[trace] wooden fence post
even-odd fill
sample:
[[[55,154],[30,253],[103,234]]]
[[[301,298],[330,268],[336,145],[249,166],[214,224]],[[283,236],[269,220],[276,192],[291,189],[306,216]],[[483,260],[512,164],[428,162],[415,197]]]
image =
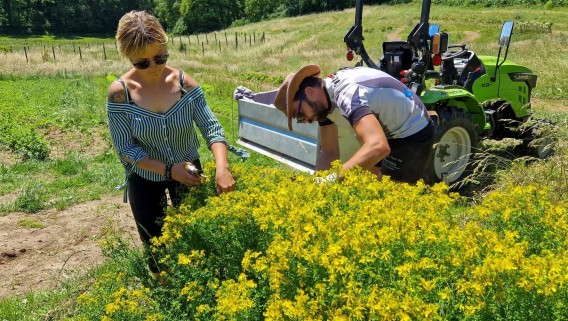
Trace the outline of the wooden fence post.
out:
[[[201,43],[202,47],[202,54],[204,54],[204,42]]]
[[[106,49],[104,42],[103,44],[103,48],[104,60],[107,60]]]
[[[52,47],[52,51],[54,60],[56,60],[55,51],[53,45]]]
[[[24,45],[24,50],[27,64],[29,62],[28,59],[27,50],[25,46]]]
[[[80,60],[82,60],[82,56],[81,47],[80,46],[78,47],[80,58]]]

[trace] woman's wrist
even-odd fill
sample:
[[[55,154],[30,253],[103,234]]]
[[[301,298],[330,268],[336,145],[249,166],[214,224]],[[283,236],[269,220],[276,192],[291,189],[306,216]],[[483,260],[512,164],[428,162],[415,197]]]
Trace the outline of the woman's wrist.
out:
[[[166,164],[165,169],[165,175],[166,180],[171,181],[172,179],[172,170],[173,164]]]

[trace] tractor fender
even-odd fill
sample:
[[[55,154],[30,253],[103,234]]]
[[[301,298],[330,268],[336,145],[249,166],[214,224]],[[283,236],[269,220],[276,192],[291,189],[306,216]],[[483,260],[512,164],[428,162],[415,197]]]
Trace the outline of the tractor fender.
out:
[[[438,108],[445,106],[455,107],[463,110],[468,114],[469,114],[472,121],[476,126],[478,134],[480,134],[487,130],[486,126],[490,126],[487,122],[485,112],[479,102],[472,93],[460,87],[448,86],[443,87],[434,87],[423,92],[420,98],[429,111],[434,111]]]

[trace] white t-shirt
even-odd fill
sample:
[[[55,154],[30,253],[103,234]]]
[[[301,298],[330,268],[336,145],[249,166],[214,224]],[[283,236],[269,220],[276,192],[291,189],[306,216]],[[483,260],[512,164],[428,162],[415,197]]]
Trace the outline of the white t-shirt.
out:
[[[426,108],[417,95],[412,92],[402,83],[388,74],[376,69],[365,67],[358,67],[341,70],[323,81],[332,103],[332,111],[328,118],[336,123],[340,114],[348,120],[351,126],[364,116],[373,113],[379,121],[388,139],[404,138],[415,134],[427,126],[430,118]]]

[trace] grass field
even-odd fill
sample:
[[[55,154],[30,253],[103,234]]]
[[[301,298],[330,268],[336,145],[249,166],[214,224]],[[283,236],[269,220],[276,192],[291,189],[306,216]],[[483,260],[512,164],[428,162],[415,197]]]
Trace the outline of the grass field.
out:
[[[0,40],[0,205],[0,215],[16,212],[34,213],[46,209],[65,209],[71,205],[119,193],[113,189],[123,178],[123,171],[112,148],[106,124],[105,102],[107,86],[130,67],[127,60],[117,54],[113,39],[75,37],[71,39],[46,36],[34,38],[2,36]],[[210,105],[219,118],[231,143],[237,140],[237,103],[231,98],[234,90],[239,84],[258,92],[276,88],[288,73],[307,63],[320,64],[326,74],[355,63],[346,60],[343,37],[353,23],[354,9],[268,21],[207,34],[170,37],[170,65],[180,68],[194,77],[204,89]],[[469,48],[482,55],[496,55],[498,38],[502,22],[513,19],[517,24],[507,59],[530,67],[538,76],[537,86],[533,92],[533,108],[537,116],[554,120],[558,125],[559,146],[554,157],[544,162],[513,164],[509,147],[490,142],[484,143],[493,161],[490,172],[485,173],[490,182],[473,200],[478,200],[489,190],[496,190],[507,184],[522,185],[530,183],[554,186],[558,200],[568,198],[568,155],[566,151],[568,100],[566,93],[568,89],[568,19],[568,9],[517,8],[462,8],[433,6],[430,21],[449,33],[451,43],[467,43]],[[365,7],[363,20],[366,49],[378,61],[382,41],[404,39],[420,18],[420,5],[411,5]],[[21,298],[10,298],[0,301],[0,321],[7,320],[43,320],[48,310],[53,321],[68,318],[58,305],[73,306],[82,284],[79,280],[66,288],[27,297],[26,306],[21,306]],[[254,153],[246,166],[283,167],[283,165]],[[94,276],[118,271],[122,263],[111,261],[89,273]],[[32,220],[25,222],[32,228],[39,226]],[[205,161],[210,160],[210,154],[202,150]],[[239,162],[232,155],[231,162]],[[140,259],[134,255],[131,260]]]

